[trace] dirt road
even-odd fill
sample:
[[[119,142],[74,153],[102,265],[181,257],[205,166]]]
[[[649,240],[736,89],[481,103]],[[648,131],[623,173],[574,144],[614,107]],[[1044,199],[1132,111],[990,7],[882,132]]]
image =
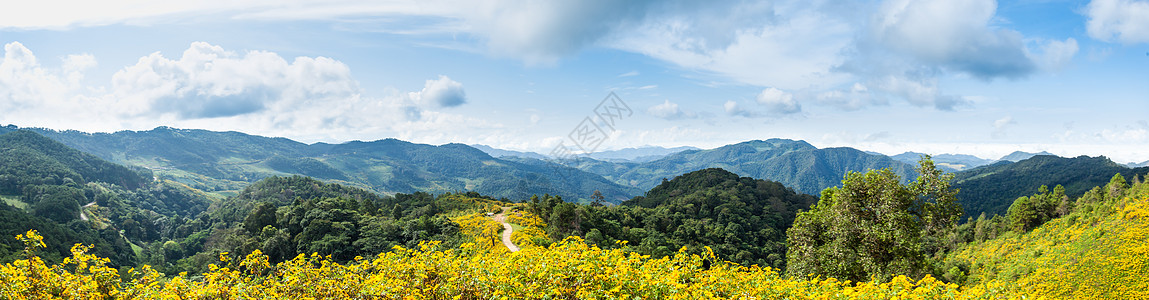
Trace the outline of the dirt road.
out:
[[[511,238],[513,231],[513,227],[505,221],[506,217],[509,207],[503,207],[503,212],[495,215],[493,217],[494,220],[502,224],[504,228],[502,235],[502,243],[507,247],[510,252],[516,252],[520,250],[512,241]]]

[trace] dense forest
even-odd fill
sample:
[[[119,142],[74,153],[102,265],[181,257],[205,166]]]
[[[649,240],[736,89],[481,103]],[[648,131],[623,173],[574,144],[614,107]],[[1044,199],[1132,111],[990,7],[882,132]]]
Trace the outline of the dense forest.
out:
[[[795,192],[779,183],[739,176],[721,169],[705,169],[685,174],[664,182],[647,192],[645,196],[636,197],[617,206],[579,205],[563,202],[561,198],[548,196],[531,198],[528,210],[548,221],[547,232],[554,240],[573,235],[583,236],[587,242],[603,248],[618,248],[617,240],[629,241],[626,249],[657,257],[669,255],[684,247],[695,253],[704,251],[703,246],[708,246],[723,259],[747,265],[753,264],[781,268],[785,266],[785,230],[790,226],[798,210],[807,208],[816,201],[815,197]]]
[[[960,190],[959,197],[966,211],[966,217],[978,217],[982,212],[989,216],[1005,214],[1013,201],[1019,197],[1036,193],[1041,186],[1053,187],[1059,185],[1063,186],[1066,195],[1073,198],[1080,197],[1091,189],[1106,184],[1114,174],[1121,174],[1127,178],[1131,178],[1136,174],[1149,173],[1149,167],[1128,168],[1101,156],[1095,157],[1082,156],[1073,158],[1066,158],[1048,155],[1038,155],[1016,162],[1005,161],[961,172],[955,173],[953,186]]]

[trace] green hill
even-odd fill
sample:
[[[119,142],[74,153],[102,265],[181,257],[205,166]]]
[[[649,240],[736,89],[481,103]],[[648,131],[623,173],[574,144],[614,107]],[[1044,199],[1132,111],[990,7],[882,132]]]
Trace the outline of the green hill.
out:
[[[390,250],[395,246],[416,247],[422,241],[443,241],[445,246],[454,247],[461,241],[459,226],[448,217],[455,215],[490,211],[507,204],[472,192],[463,194],[447,193],[434,196],[426,193],[402,194],[384,197],[370,191],[300,176],[266,178],[251,185],[235,196],[218,201],[199,220],[203,222],[199,230],[159,243],[152,243],[142,261],[169,275],[184,272],[205,272],[221,252],[248,253],[257,249],[268,256],[272,263],[287,260],[299,255],[317,253],[345,263],[357,257],[371,257]]]
[[[1135,178],[1133,186],[1127,189],[1125,183],[1110,184],[1100,189],[1100,197],[1082,197],[1075,201],[1076,208],[1072,213],[1052,220],[1027,233],[1009,232],[990,240],[963,245],[946,257],[946,263],[952,266],[950,274],[956,274],[954,280],[968,287],[978,288],[987,293],[1009,294],[1014,293],[1057,299],[1149,299],[1149,285],[1144,276],[1149,270],[1149,209],[1149,184],[1139,182]]]
[[[152,179],[121,166],[111,163],[92,155],[78,151],[58,142],[31,131],[19,130],[0,135],[0,175],[0,194],[14,194],[22,192],[25,186],[33,184],[62,184],[69,181],[79,184],[90,182],[103,182],[115,184],[130,189],[139,188]]]
[[[589,242],[605,248],[619,247],[615,240],[629,241],[627,249],[656,257],[672,254],[683,246],[697,253],[708,246],[723,259],[746,265],[755,264],[780,268],[785,267],[786,241],[786,229],[790,227],[798,210],[807,208],[818,200],[813,196],[797,193],[777,182],[742,177],[716,167],[688,173],[663,182],[645,194],[616,206],[573,205],[545,197],[532,202],[531,210],[548,221],[548,232],[554,240],[570,235],[583,236]]]
[[[77,150],[31,131],[19,130],[7,130],[0,138],[0,195],[6,205],[0,205],[0,234],[15,235],[31,229],[53,233],[46,243],[49,251],[45,257],[56,260],[69,256],[71,247],[78,242],[97,246],[92,250],[110,259],[113,266],[135,266],[138,260],[137,251],[133,251],[133,244],[143,244],[180,234],[178,228],[188,225],[187,220],[206,210],[210,202],[206,194],[169,181],[154,181],[149,172],[138,172]],[[18,241],[6,239],[0,242],[0,258],[11,260],[23,247]]]
[[[106,159],[127,165],[149,168],[158,176],[175,180],[195,188],[224,195],[233,195],[249,184],[270,176],[303,175],[366,189],[383,194],[424,192],[441,193],[460,191],[475,191],[486,195],[521,200],[535,194],[561,195],[568,199],[586,201],[593,191],[598,190],[607,197],[607,201],[617,203],[641,192],[636,188],[619,185],[594,174],[546,162],[524,162],[494,158],[475,148],[459,144],[435,146],[388,139],[368,142],[356,141],[339,144],[318,143],[309,145],[282,138],[270,138],[234,132],[220,132],[159,127],[148,131],[127,131],[91,134],[75,131],[34,130],[70,146]]]
[[[989,215],[1000,214],[1004,215],[1009,206],[1015,199],[1036,193],[1041,185],[1052,187],[1062,184],[1068,197],[1077,198],[1093,187],[1106,184],[1114,174],[1120,173],[1127,178],[1132,178],[1134,174],[1143,175],[1149,172],[1147,167],[1132,169],[1113,162],[1107,158],[1082,156],[1074,158],[1068,158],[1046,155],[1039,155],[1016,162],[1003,161],[990,165],[956,173],[953,182],[953,186],[960,189],[958,196],[968,217],[977,217],[983,212]]]

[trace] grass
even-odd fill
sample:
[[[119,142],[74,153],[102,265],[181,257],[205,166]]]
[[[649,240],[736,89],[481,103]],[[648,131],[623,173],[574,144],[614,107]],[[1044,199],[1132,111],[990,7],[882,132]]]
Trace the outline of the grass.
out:
[[[29,209],[29,205],[18,198],[21,196],[13,195],[0,195],[0,199],[1,199],[8,205],[25,210]]]

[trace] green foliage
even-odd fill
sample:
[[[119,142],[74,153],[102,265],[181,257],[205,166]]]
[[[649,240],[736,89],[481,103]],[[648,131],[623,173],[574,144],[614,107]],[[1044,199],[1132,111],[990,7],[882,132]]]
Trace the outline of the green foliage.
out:
[[[936,169],[926,155],[919,163],[919,178],[908,185],[901,184],[901,178],[890,170],[873,170],[865,173],[851,172],[842,180],[842,188],[827,188],[816,205],[806,212],[799,213],[788,233],[787,272],[792,276],[818,275],[853,281],[866,281],[872,278],[888,279],[896,275],[905,275],[917,278],[932,272],[922,237],[942,232],[952,226],[961,212],[954,196],[957,192],[949,188],[949,178]]]
[[[235,196],[216,203],[208,213],[203,214],[205,221],[198,231],[183,239],[176,237],[162,243],[163,247],[151,247],[145,251],[145,262],[168,274],[205,272],[208,263],[221,252],[248,253],[257,249],[266,254],[272,262],[288,260],[299,254],[329,256],[336,261],[346,262],[358,257],[372,257],[395,246],[414,247],[425,241],[444,241],[446,246],[454,246],[464,240],[457,225],[448,216],[488,211],[506,204],[474,192],[433,195],[421,192],[383,197],[366,190],[332,183],[325,183],[309,177],[291,176],[287,177],[272,177],[256,182]]]
[[[548,221],[547,232],[554,241],[570,235],[583,236],[586,241],[603,248],[618,248],[617,240],[628,241],[626,249],[658,257],[672,254],[684,246],[691,252],[702,253],[707,245],[722,259],[746,265],[755,265],[785,268],[785,229],[789,227],[797,211],[807,207],[817,199],[812,196],[797,193],[779,183],[739,176],[721,169],[714,168],[691,172],[667,181],[648,191],[645,197],[636,197],[617,206],[574,205],[554,196],[532,197],[529,206],[530,211]]]
[[[138,260],[131,243],[145,243],[176,235],[186,236],[189,232],[184,216],[194,216],[207,209],[210,201],[204,194],[177,183],[162,181],[153,182],[148,172],[137,172],[78,151],[31,131],[16,130],[0,136],[0,167],[0,194],[19,194],[19,201],[28,207],[27,212],[3,204],[4,211],[0,219],[0,233],[11,235],[33,229],[55,233],[46,242],[48,248],[61,255],[51,254],[49,258],[67,257],[70,247],[76,243],[93,244],[102,256],[111,258],[113,266],[134,266]],[[10,257],[17,248],[0,246],[0,257]],[[86,211],[87,220],[81,220],[81,211]],[[94,206],[80,208],[93,202]]]
[[[1020,232],[1025,232],[1031,230],[1052,219],[1064,215],[1072,210],[1072,203],[1066,195],[1062,186],[1057,185],[1051,193],[1046,186],[1041,186],[1037,194],[1028,197],[1024,196],[1015,200],[1007,212],[1006,219],[1008,219],[1010,228]]]
[[[31,131],[19,130],[0,135],[0,194],[20,194],[24,187],[30,185],[62,185],[68,182],[81,185],[90,182],[103,182],[115,184],[128,189],[140,188],[151,179],[121,166],[113,164],[89,154],[83,153]]]

